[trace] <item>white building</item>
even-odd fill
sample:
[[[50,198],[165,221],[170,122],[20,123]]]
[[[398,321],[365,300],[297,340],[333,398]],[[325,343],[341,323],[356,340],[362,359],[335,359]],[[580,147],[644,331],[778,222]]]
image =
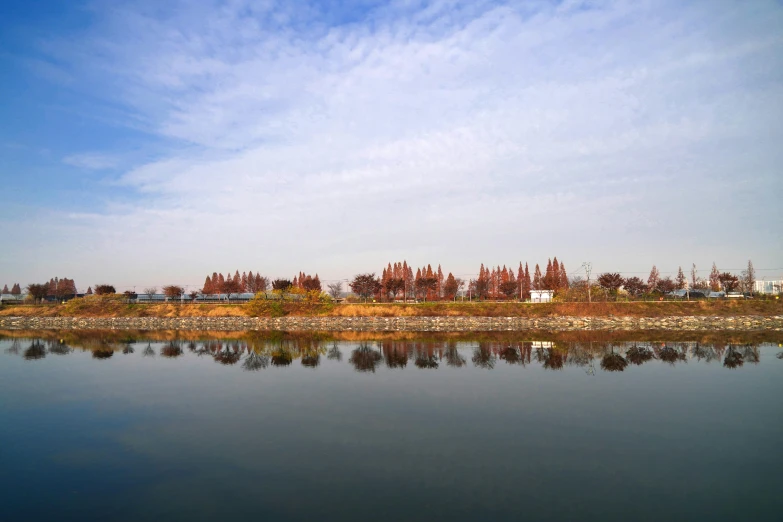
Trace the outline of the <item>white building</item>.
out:
[[[783,286],[783,280],[774,280],[770,281],[762,280],[755,280],[754,283],[754,292],[762,294],[778,294],[782,292]]]
[[[544,303],[551,302],[553,297],[554,291],[552,290],[531,290],[531,303]]]

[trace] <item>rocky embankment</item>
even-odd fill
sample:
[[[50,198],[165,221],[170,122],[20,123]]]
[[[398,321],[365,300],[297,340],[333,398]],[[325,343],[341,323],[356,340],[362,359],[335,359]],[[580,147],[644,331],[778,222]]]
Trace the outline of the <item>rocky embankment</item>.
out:
[[[204,330],[226,331],[261,330],[310,331],[436,331],[440,332],[549,330],[558,331],[593,330],[661,330],[684,331],[717,330],[783,330],[783,316],[765,317],[761,316],[707,317],[698,316],[645,318],[623,317],[549,317],[545,318],[487,317],[289,317],[275,318],[229,317],[197,317],[163,318],[156,317],[116,318],[15,317],[0,317],[0,329],[49,330],[85,329],[140,330]]]

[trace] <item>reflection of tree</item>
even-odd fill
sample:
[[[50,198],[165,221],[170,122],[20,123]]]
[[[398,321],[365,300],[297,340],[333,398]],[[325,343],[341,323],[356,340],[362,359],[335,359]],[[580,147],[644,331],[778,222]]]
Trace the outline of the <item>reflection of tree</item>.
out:
[[[472,360],[474,366],[481,368],[488,369],[494,368],[496,358],[490,349],[485,344],[481,343],[474,349]]]
[[[211,348],[211,343],[204,342],[197,346],[195,353],[198,357],[206,356],[213,356],[213,351]]]
[[[778,352],[780,353],[776,354],[776,358],[781,359],[783,359],[783,352]]]
[[[292,364],[293,356],[291,352],[284,346],[281,345],[272,352],[271,361],[272,365],[280,367],[285,366]]]
[[[342,353],[339,348],[335,341],[332,346],[329,350],[327,356],[328,359],[331,360],[342,361]]]
[[[187,346],[190,352],[194,353],[197,351],[198,347],[196,342],[192,341],[190,341]]]
[[[168,358],[175,358],[180,356],[184,353],[182,349],[180,341],[169,341],[161,350],[161,356]]]
[[[744,360],[742,354],[734,347],[730,345],[726,354],[723,364],[724,367],[732,369],[740,367],[744,364]]]
[[[508,346],[502,348],[499,355],[500,359],[504,361],[509,364],[519,364],[523,362],[520,352],[518,351],[516,347]]]
[[[703,360],[706,362],[710,362],[719,358],[714,346],[702,344],[697,342],[695,346],[693,347],[692,352],[693,357],[700,361]]]
[[[748,363],[755,364],[759,364],[759,354],[758,347],[749,345],[742,348],[742,356],[744,361]]]
[[[665,344],[664,346],[659,349],[658,354],[659,359],[672,365],[679,361],[684,361],[686,358],[686,354],[670,346]]]
[[[133,343],[129,341],[125,343],[122,353],[125,354],[133,354],[135,351],[133,345]]]
[[[250,371],[257,371],[264,368],[268,367],[270,360],[269,356],[264,353],[260,353],[254,349],[245,359],[242,365],[243,369]]]
[[[618,371],[624,371],[628,364],[628,362],[625,358],[618,354],[614,352],[614,347],[612,347],[611,352],[603,356],[600,366],[601,366],[602,370],[611,372]]]
[[[110,358],[114,355],[114,351],[108,347],[99,347],[92,350],[92,357],[95,359],[106,359]]]
[[[62,341],[58,340],[53,340],[48,342],[48,351],[53,354],[60,355],[66,355],[71,353],[72,349],[66,344]]]
[[[301,364],[306,367],[313,368],[317,367],[320,363],[320,354],[316,351],[307,351],[302,357]]]
[[[556,348],[536,348],[536,358],[538,362],[542,363],[544,369],[559,370],[563,368],[565,359],[561,351]]]
[[[574,343],[570,345],[567,353],[566,362],[580,367],[584,367],[592,364],[593,358],[593,351],[589,350],[581,343]]]
[[[416,367],[426,369],[437,369],[439,365],[437,360],[434,355],[430,355],[425,352],[417,351],[416,357],[414,363]]]
[[[231,365],[235,364],[240,360],[241,356],[238,345],[231,346],[227,345],[218,348],[213,356],[213,360],[223,365]]]
[[[13,339],[13,340],[10,347],[5,350],[6,354],[17,355],[20,353],[21,347],[21,342],[17,339]]]
[[[407,353],[396,350],[393,346],[391,349],[385,350],[384,356],[387,367],[392,368],[402,368],[406,367],[408,360]]]
[[[46,350],[44,345],[41,340],[35,339],[29,347],[25,350],[23,355],[26,360],[36,360],[44,358],[46,354]]]
[[[359,347],[352,351],[349,361],[357,371],[364,372],[370,371],[375,373],[376,366],[383,360],[383,356],[377,351],[373,349],[367,344],[363,343]]]
[[[142,355],[145,357],[154,357],[155,355],[155,351],[152,347],[150,342],[149,341],[147,347],[143,350]]]
[[[629,362],[635,365],[640,365],[654,358],[654,353],[648,348],[644,347],[640,347],[634,344],[631,348],[627,350],[626,355]]]
[[[466,363],[466,359],[460,354],[458,349],[454,346],[449,345],[447,348],[444,355],[446,360],[447,365],[453,367],[463,367]]]

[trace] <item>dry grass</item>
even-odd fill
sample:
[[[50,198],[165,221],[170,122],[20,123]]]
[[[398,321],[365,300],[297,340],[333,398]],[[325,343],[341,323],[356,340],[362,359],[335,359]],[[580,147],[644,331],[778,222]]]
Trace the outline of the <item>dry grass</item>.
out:
[[[502,317],[551,317],[555,316],[596,317],[625,316],[632,317],[693,316],[783,316],[783,302],[768,300],[667,302],[571,303],[556,303],[540,304],[500,302],[393,304],[342,304],[262,301],[239,305],[207,304],[126,304],[122,298],[91,296],[60,304],[2,306],[0,316],[107,317],[232,317],[249,316],[266,317],[289,316],[380,317],[406,317],[429,316],[452,317],[463,316]]]

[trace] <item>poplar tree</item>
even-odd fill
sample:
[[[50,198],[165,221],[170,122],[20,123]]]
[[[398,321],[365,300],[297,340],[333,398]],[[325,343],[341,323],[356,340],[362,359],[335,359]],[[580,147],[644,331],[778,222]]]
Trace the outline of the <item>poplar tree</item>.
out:
[[[678,273],[676,279],[676,288],[679,289],[685,289],[687,286],[687,279],[683,272],[683,271],[681,267],[682,266],[678,267]]]
[[[560,262],[559,275],[560,282],[559,287],[566,290],[569,288],[568,276],[564,265],[562,261]]]
[[[555,256],[552,263],[551,286],[551,290],[558,292],[560,288],[560,272],[559,263],[557,257]]]
[[[532,289],[537,290],[542,290],[542,277],[540,268],[538,264],[536,264],[535,269],[532,285]]]
[[[720,279],[720,273],[717,268],[716,264],[713,262],[712,268],[710,273],[709,280],[711,289],[716,292],[720,290],[721,286]]]
[[[747,292],[749,292],[753,295],[755,284],[755,270],[751,260],[748,261],[747,269],[742,273],[743,278],[743,282]]]
[[[647,281],[648,292],[653,293],[651,292],[655,291],[658,285],[658,281],[660,280],[660,274],[656,266],[653,265]]]

